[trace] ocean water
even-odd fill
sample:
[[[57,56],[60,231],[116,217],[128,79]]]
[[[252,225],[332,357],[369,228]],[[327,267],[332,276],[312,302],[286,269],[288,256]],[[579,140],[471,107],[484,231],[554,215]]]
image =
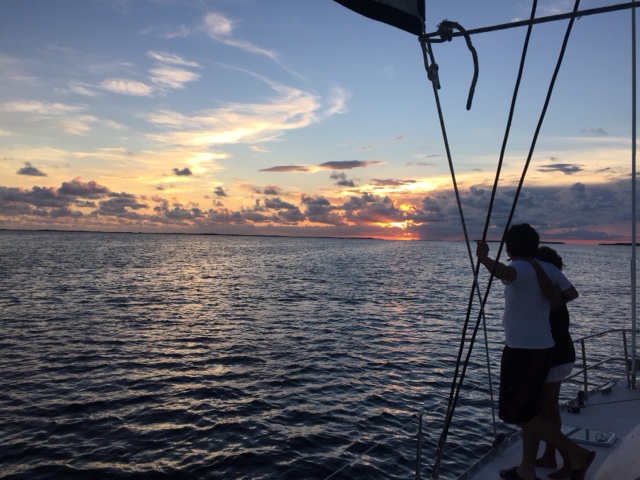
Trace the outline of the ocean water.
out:
[[[290,238],[1,231],[0,240],[0,478],[7,479],[386,479],[414,478],[418,413],[423,413],[423,479],[428,477],[448,400],[474,275],[465,243]],[[622,246],[555,245],[567,264],[565,272],[582,295],[570,306],[574,338],[603,328],[628,327],[630,312],[630,248]],[[450,431],[441,478],[453,478],[493,442],[491,394],[498,395],[487,374],[487,354],[494,377],[497,373],[502,334],[501,325],[502,287],[494,284],[487,307],[487,334],[480,332]],[[473,324],[478,316],[477,300],[469,313]],[[482,274],[481,289],[486,286],[487,275]],[[512,431],[499,425],[498,432]]]

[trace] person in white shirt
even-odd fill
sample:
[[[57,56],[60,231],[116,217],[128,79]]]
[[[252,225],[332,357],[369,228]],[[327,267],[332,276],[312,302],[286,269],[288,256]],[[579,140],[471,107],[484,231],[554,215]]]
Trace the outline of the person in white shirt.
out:
[[[505,284],[505,304],[503,318],[505,341],[502,355],[500,378],[499,417],[505,422],[518,425],[522,429],[523,453],[521,462],[518,466],[500,471],[500,477],[508,479],[536,480],[535,465],[539,438],[567,454],[571,463],[571,480],[584,480],[587,470],[595,456],[595,452],[587,450],[563,435],[559,427],[542,416],[541,403],[543,385],[548,375],[554,343],[549,320],[551,305],[559,303],[558,294],[553,283],[563,282],[564,275],[555,267],[540,264],[535,258],[539,243],[539,235],[528,223],[510,226],[505,238],[506,251],[512,263],[508,266],[489,257],[489,247],[486,242],[478,241],[476,255],[489,272]]]

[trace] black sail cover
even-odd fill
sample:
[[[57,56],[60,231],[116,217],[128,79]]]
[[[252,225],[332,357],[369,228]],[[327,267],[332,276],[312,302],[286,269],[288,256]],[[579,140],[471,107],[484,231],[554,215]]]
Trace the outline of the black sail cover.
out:
[[[393,26],[418,36],[422,34],[424,29],[425,15],[425,9],[424,0],[334,0],[338,3],[358,13],[367,17]]]

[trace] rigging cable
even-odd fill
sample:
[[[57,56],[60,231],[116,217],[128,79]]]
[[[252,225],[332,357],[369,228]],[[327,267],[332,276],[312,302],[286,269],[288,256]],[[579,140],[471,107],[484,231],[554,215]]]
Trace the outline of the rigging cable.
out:
[[[496,31],[519,27],[552,22],[567,19],[573,19],[577,17],[581,17],[629,9],[635,9],[637,6],[637,0],[631,2],[583,10],[579,11],[575,10],[571,13],[546,16],[533,19],[502,24],[489,27],[484,27],[465,31],[467,35],[471,35]],[[437,40],[438,32],[428,34],[424,34],[419,37],[420,42],[441,43],[448,40],[444,39]],[[457,34],[453,33],[452,37],[462,36],[462,32]]]
[[[574,21],[576,16],[574,14],[570,19],[554,73],[551,81],[549,87],[545,101],[534,135],[530,149],[516,192],[508,220],[505,229],[505,234],[508,229],[514,214],[517,203],[535,147],[540,130],[545,117],[553,90],[566,49]],[[457,400],[471,352],[475,339],[481,318],[484,318],[484,309],[489,294],[491,279],[490,279],[471,340],[470,346],[456,394],[451,403],[452,411],[455,407]],[[437,478],[446,436],[450,423],[450,417],[443,428],[443,432],[438,447],[438,454],[434,465],[433,478]],[[574,13],[578,11],[580,1],[576,0],[574,7]],[[474,277],[474,286],[477,282],[477,271]],[[504,244],[501,242],[499,252]],[[467,322],[465,322],[465,331],[467,327]],[[486,335],[486,324],[485,326],[485,337]],[[532,21],[529,25],[533,25]]]
[[[504,238],[513,218],[518,199],[522,189],[524,182],[537,142],[542,125],[544,121],[555,85],[566,50],[576,16],[572,16],[569,21],[565,34],[554,72],[551,80],[549,86],[545,100],[532,140],[527,158],[514,197],[510,213],[504,230],[499,252],[503,248]],[[482,305],[483,310],[489,295],[491,278]],[[580,0],[576,0],[574,6],[574,12],[579,9]],[[479,315],[476,325],[476,330],[480,320]]]
[[[631,345],[632,351],[631,366],[631,388],[636,388],[636,355],[637,349],[636,338],[637,334],[636,329],[636,267],[636,215],[637,217],[636,207],[636,119],[637,104],[636,97],[636,25],[635,8],[633,8],[631,17],[632,23],[632,233],[631,285],[632,305],[632,332]],[[634,7],[636,3],[634,0]]]
[[[449,429],[466,372],[477,333],[479,320],[476,324],[469,346],[468,352],[458,381],[459,367],[463,351],[465,347],[465,340],[469,324],[475,288],[479,288],[477,282],[479,267],[479,263],[476,262],[474,272],[474,281],[471,292],[464,326],[450,394],[449,407],[438,445],[436,459],[433,466],[433,478],[437,478],[438,476]],[[492,210],[502,165],[504,158],[504,154],[515,109],[515,105],[524,68],[525,61],[533,25],[529,25],[523,49],[516,83],[514,89],[506,130],[489,206],[487,223]],[[497,438],[493,396],[492,378],[490,367],[486,323],[484,323],[485,347],[489,372],[489,382],[494,430],[494,438]],[[486,295],[484,300],[480,298],[481,307],[479,317],[484,318],[484,308],[486,301]],[[537,8],[537,0],[534,0],[530,17],[534,19]],[[482,239],[486,239],[486,232],[489,227],[486,223]],[[470,262],[474,263],[472,258]]]
[[[473,255],[470,248],[470,243],[465,221],[458,187],[450,148],[442,109],[438,93],[440,86],[438,74],[438,67],[430,44],[422,42],[421,43],[425,68],[429,80],[431,81],[433,90],[446,152],[459,213],[461,220],[467,250],[472,268],[474,264]],[[457,360],[452,387],[452,395],[458,371],[462,349],[462,346]],[[464,338],[470,316],[471,315],[467,314],[463,331],[462,345],[464,345]],[[449,418],[449,413],[452,409],[451,402],[449,402],[445,418]],[[438,451],[445,446],[439,442]],[[482,297],[478,288],[478,297]],[[478,283],[474,280],[474,286]]]

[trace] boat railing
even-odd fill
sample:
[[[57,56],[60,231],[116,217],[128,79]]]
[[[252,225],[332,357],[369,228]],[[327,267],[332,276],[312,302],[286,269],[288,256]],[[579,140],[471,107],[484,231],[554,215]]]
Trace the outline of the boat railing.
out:
[[[633,333],[633,329],[610,329],[585,336],[574,341],[577,351],[575,368],[570,376],[564,381],[568,383],[577,383],[581,385],[581,389],[578,393],[578,404],[589,398],[592,393],[607,387],[611,380],[605,380],[603,385],[595,383],[596,372],[602,372],[602,367],[617,363],[622,364],[626,375],[627,388],[636,388],[636,373],[639,369],[640,363],[629,347],[629,336]],[[619,335],[622,346],[622,351],[614,349],[613,353],[595,355],[592,350],[587,355],[587,344],[591,341],[614,335]],[[635,363],[635,368],[630,367]]]
[[[629,337],[633,329],[609,329],[604,331],[599,331],[575,340],[576,350],[576,360],[574,371],[564,382],[579,385],[578,396],[566,404],[570,407],[578,405],[595,392],[602,391],[613,384],[610,365],[620,363],[626,373],[627,388],[635,388],[636,372],[640,370],[640,361],[631,350],[629,346]],[[372,445],[369,449],[349,460],[324,480],[331,480],[346,469],[361,461],[375,449],[390,438],[402,433],[407,434],[410,427],[417,429],[416,442],[416,448],[415,479],[421,479],[421,463],[423,444],[423,416],[424,410],[411,417],[409,421],[393,432],[387,434]],[[612,337],[616,335],[620,335],[621,348],[610,345],[605,349],[598,349],[589,344],[596,341],[600,344],[603,337]],[[430,417],[444,408],[444,404],[439,403],[427,411]],[[631,368],[634,361],[636,369]],[[494,441],[494,447],[498,446]]]

